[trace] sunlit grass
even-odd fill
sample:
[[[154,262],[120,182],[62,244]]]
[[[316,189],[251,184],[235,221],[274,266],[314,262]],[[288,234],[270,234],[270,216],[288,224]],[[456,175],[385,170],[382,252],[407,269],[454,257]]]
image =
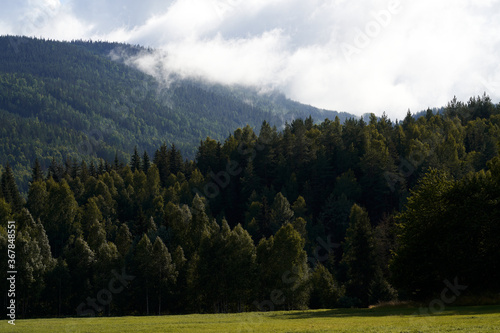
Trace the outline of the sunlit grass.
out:
[[[417,315],[419,310],[414,308],[391,308],[349,309],[248,313],[168,316],[94,318],[35,319],[31,320],[17,320],[15,327],[8,325],[6,319],[0,326],[0,332],[83,332],[146,332],[150,333],[159,332],[301,332],[445,332],[500,332],[500,306],[482,306],[480,307],[460,307],[448,308],[441,312],[430,315]]]

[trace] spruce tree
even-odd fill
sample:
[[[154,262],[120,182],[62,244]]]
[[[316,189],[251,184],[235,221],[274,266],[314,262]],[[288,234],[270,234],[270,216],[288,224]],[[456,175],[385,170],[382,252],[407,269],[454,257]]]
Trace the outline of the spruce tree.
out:
[[[146,151],[144,151],[142,163],[142,169],[146,175],[148,171],[150,166],[151,165],[149,156]]]
[[[138,283],[145,289],[143,293],[139,293],[138,296],[140,299],[145,296],[146,306],[146,314],[149,315],[149,298],[151,286],[152,277],[151,266],[150,262],[152,257],[152,245],[150,240],[146,234],[144,234],[140,240],[136,245],[133,258],[134,258],[134,268],[135,274],[138,278]]]
[[[151,261],[150,259],[152,281],[158,296],[158,315],[160,315],[162,310],[162,295],[175,284],[178,274],[175,265],[172,260],[172,258],[167,248],[161,239],[162,238],[157,237],[152,247],[151,256]]]
[[[357,298],[362,306],[368,306],[370,297],[370,287],[374,279],[377,275],[376,252],[375,242],[367,211],[356,204],[354,204],[351,209],[349,220],[349,226],[347,230],[345,241],[343,242],[344,252],[342,263],[347,268],[347,295],[353,297]]]
[[[183,162],[181,153],[180,152],[175,146],[173,143],[172,145],[168,155],[169,156],[170,168],[170,172],[176,175],[178,172],[182,171]]]
[[[17,187],[14,176],[13,172],[9,164],[7,164],[5,169],[1,177],[1,188],[3,197],[7,203],[11,204],[12,209],[16,212],[21,210],[24,204],[23,199],[20,194]]]
[[[119,227],[115,242],[118,250],[122,257],[125,257],[128,253],[130,249],[130,247],[132,243],[132,235],[127,225],[127,224],[124,223]]]
[[[154,159],[154,163],[158,168],[161,183],[162,187],[166,187],[167,181],[167,179],[170,173],[170,164],[168,155],[169,155],[167,147],[165,143],[160,146],[160,147],[155,153]]]
[[[134,149],[134,153],[131,159],[130,163],[130,167],[132,172],[135,172],[135,170],[141,170],[141,159],[138,153],[137,146]]]
[[[43,181],[44,178],[42,169],[38,159],[36,157],[34,165],[32,169],[32,183],[36,181]]]

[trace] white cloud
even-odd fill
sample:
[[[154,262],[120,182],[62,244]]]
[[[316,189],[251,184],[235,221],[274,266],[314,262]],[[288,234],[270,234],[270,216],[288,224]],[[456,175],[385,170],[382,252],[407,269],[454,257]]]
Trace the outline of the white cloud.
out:
[[[0,20],[0,34],[3,35],[10,35],[14,33],[9,23],[4,21]]]
[[[59,39],[86,38],[115,40],[159,48],[163,52],[134,61],[145,70],[166,76],[173,72],[186,76],[202,77],[214,81],[229,84],[236,83],[279,88],[293,99],[324,108],[358,113],[373,112],[380,114],[385,111],[393,118],[403,118],[408,108],[415,112],[430,107],[445,105],[454,95],[463,100],[486,91],[497,103],[500,98],[500,68],[498,64],[500,49],[500,0],[445,0],[438,2],[427,0],[416,2],[389,0],[354,1],[336,0],[188,0],[162,1],[158,0],[130,1],[27,0],[22,1],[7,0],[6,10],[0,16],[0,33],[27,33],[25,27],[33,27],[32,34]]]

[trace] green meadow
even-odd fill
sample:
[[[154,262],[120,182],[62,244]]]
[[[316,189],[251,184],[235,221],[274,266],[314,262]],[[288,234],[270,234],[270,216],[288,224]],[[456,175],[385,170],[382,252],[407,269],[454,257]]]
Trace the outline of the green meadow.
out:
[[[147,333],[162,332],[218,332],[312,332],[434,332],[500,332],[500,306],[478,306],[476,307],[451,307],[433,314],[426,314],[425,309],[411,308],[392,308],[352,309],[318,310],[281,312],[258,312],[231,314],[204,314],[137,317],[110,317],[16,320],[15,327],[8,324],[6,319],[0,327],[0,332],[31,332],[35,333],[50,332],[76,332],[80,333],[95,332],[121,332]]]

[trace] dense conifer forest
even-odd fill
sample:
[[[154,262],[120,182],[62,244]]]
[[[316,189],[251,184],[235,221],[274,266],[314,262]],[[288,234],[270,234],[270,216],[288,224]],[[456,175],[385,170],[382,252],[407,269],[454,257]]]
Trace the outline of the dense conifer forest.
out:
[[[16,220],[16,241],[19,315],[23,317],[48,316],[164,314],[198,312],[223,312],[364,306],[390,300],[425,300],[440,294],[448,284],[471,295],[498,295],[500,252],[500,159],[498,155],[500,135],[500,108],[485,95],[462,102],[453,99],[439,115],[430,110],[417,119],[409,113],[400,123],[372,115],[368,121],[352,118],[342,122],[338,117],[315,123],[311,117],[292,120],[281,130],[264,120],[257,133],[251,126],[242,126],[220,141],[209,137],[200,142],[192,159],[182,154],[182,142],[160,143],[152,151],[131,147],[129,160],[110,150],[100,161],[72,158],[42,166],[39,158],[32,165],[26,198],[20,194],[11,165],[4,163],[1,179],[0,208],[0,246],[5,254],[9,243],[7,220]],[[2,73],[2,80],[19,82],[15,93],[29,94],[29,98],[14,97],[1,103],[21,103],[39,98],[41,107],[50,101],[29,91],[36,83],[28,78]],[[58,114],[51,134],[61,147],[79,137],[58,136],[56,129],[64,123],[64,116]],[[14,151],[25,151],[20,142],[36,136],[10,135],[12,141],[2,143]],[[94,103],[100,99],[85,94],[85,86],[74,87],[82,90],[80,102]],[[7,263],[2,260],[1,279],[6,282]],[[155,133],[143,133],[141,141],[153,137]],[[45,86],[55,90],[57,78]],[[34,123],[32,130],[46,131]],[[81,128],[90,126],[82,117]]]

